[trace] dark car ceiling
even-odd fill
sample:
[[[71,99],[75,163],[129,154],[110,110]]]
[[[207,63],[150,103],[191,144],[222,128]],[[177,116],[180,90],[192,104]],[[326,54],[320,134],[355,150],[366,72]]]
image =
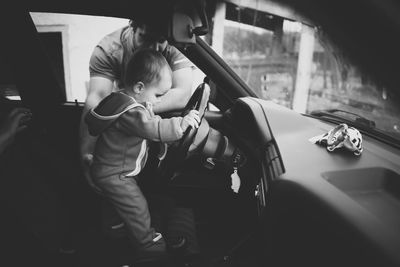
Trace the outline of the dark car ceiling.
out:
[[[308,19],[319,25],[335,44],[344,50],[351,61],[357,65],[364,71],[379,81],[400,100],[400,83],[398,67],[400,60],[400,8],[400,2],[395,0],[300,0],[271,0],[289,6]],[[106,1],[82,0],[55,1],[43,0],[30,1],[26,0],[20,0],[21,4],[15,6],[23,7],[30,11],[43,11],[67,13],[81,13],[97,15],[120,17],[142,17],[164,23],[173,9],[173,5],[177,3],[188,3],[190,0],[147,0],[143,1],[133,0],[113,0],[112,3]],[[205,0],[210,5],[215,4],[215,0]]]

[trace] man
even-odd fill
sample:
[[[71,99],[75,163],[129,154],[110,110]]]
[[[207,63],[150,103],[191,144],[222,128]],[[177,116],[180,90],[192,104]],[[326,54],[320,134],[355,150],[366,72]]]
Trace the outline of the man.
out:
[[[91,181],[89,173],[89,169],[92,159],[92,153],[96,139],[89,135],[87,127],[83,119],[88,111],[95,106],[105,97],[115,90],[123,87],[126,64],[135,50],[142,48],[151,48],[162,53],[166,59],[172,70],[172,88],[161,99],[161,100],[153,109],[155,113],[163,112],[182,109],[190,98],[193,78],[192,63],[174,47],[169,45],[165,38],[162,37],[161,30],[156,26],[137,21],[131,21],[128,26],[118,30],[104,37],[95,48],[92,54],[89,65],[90,73],[89,89],[82,116],[80,128],[81,154],[85,175],[88,182],[95,190],[98,189]]]

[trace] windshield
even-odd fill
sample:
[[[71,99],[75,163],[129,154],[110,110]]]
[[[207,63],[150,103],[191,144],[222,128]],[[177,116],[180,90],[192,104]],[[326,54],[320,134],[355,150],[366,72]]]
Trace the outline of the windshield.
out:
[[[321,114],[315,111],[334,110],[335,116],[342,116],[350,120],[357,114],[380,130],[400,141],[400,107],[395,102],[389,91],[384,87],[376,83],[367,75],[355,67],[327,38],[322,30],[293,20],[289,20],[265,11],[274,8],[250,8],[226,3],[224,7],[225,16],[220,31],[224,32],[219,44],[212,43],[217,51],[230,66],[249,86],[260,98],[270,100],[304,114]]]
[[[313,27],[303,19],[275,4],[255,1],[243,1],[248,4],[252,3],[256,6],[249,7],[239,6],[242,1],[231,0],[232,3],[220,2],[217,6],[211,27],[211,34],[205,37],[207,42],[249,86],[259,97],[282,105],[301,113],[324,118],[337,116],[336,123],[343,119],[360,122],[372,129],[378,129],[400,141],[400,107],[386,88],[376,83],[367,75],[353,65],[325,36],[323,30]],[[66,100],[70,102],[84,102],[87,94],[89,73],[88,62],[93,49],[102,37],[129,23],[128,19],[67,14],[39,13],[30,13],[35,24],[44,47],[47,51],[56,76]],[[1,76],[0,94],[12,99],[19,99],[18,91],[8,70],[8,66],[0,63]],[[194,89],[203,79],[204,74],[196,67],[193,85]]]

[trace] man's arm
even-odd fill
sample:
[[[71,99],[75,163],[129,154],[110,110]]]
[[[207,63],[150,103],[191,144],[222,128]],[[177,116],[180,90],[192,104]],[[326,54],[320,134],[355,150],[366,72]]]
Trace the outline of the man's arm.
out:
[[[94,137],[89,134],[87,126],[84,119],[88,111],[93,108],[104,98],[112,92],[113,86],[113,82],[109,79],[102,77],[91,77],[89,83],[89,87],[88,94],[86,99],[84,108],[82,114],[80,124],[80,155],[82,163],[83,163],[84,173],[89,184],[93,186],[89,173],[89,167],[91,163],[92,159],[92,155],[97,137]]]
[[[90,135],[86,124],[84,119],[88,111],[98,105],[100,101],[112,92],[113,86],[113,82],[107,78],[101,77],[91,77],[89,83],[89,87],[88,94],[86,99],[84,108],[82,114],[80,124],[80,138],[81,158],[87,154],[92,154],[94,147],[94,143],[96,138]]]
[[[193,72],[192,67],[186,67],[173,71],[172,76],[172,88],[168,92],[168,93],[161,97],[161,101],[154,106],[153,109],[155,113],[160,113],[170,111],[183,109],[190,98],[191,94],[193,77]]]

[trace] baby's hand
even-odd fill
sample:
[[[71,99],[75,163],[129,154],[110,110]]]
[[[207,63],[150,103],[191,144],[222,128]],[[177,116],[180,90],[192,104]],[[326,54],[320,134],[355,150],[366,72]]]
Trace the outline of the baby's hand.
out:
[[[197,128],[199,127],[200,119],[199,115],[199,111],[195,110],[191,110],[185,117],[184,116],[181,122],[181,127],[183,131],[184,133],[188,127]]]

